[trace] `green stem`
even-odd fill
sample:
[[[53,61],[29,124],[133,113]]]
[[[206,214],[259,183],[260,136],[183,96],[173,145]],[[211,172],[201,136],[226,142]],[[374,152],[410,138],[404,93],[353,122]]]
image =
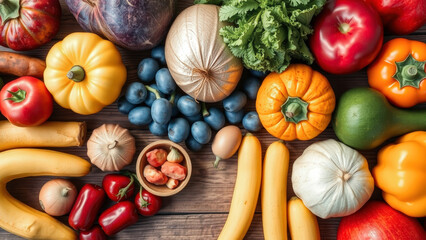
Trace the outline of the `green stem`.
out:
[[[339,31],[343,34],[347,34],[351,29],[350,24],[346,23],[340,23],[338,26]]]
[[[202,104],[202,116],[205,117],[209,116],[210,114],[208,110],[207,109],[205,102],[200,103]]]
[[[308,108],[309,104],[298,97],[288,97],[286,101],[281,107],[281,111],[287,122],[292,122],[297,124],[298,123],[302,121],[307,120]]]
[[[0,0],[0,15],[2,19],[2,24],[3,24],[9,20],[11,19],[18,18],[20,15],[20,0]]]
[[[140,188],[139,195],[141,203],[141,206],[143,207],[147,207],[151,204],[150,203],[144,200],[142,194],[142,190],[143,190],[141,186]]]
[[[133,174],[130,173],[129,175],[125,174],[126,176],[130,177],[130,181],[128,185],[125,187],[120,189],[117,195],[116,196],[118,199],[119,202],[124,196],[126,196],[128,190],[132,185],[134,183],[134,179]]]
[[[170,98],[169,102],[172,104],[174,104],[176,93],[174,90]]]
[[[219,163],[222,159],[220,157],[216,156],[216,158],[213,164],[213,165],[216,169],[217,167],[218,169]]]
[[[18,103],[24,101],[26,97],[26,91],[22,90],[23,89],[19,89],[15,92],[14,92],[7,90],[12,96],[12,97],[4,99],[6,100],[10,100],[16,103]]]
[[[388,132],[392,135],[388,137],[391,137],[400,135],[414,131],[426,131],[426,110],[403,110],[395,108],[392,115],[390,131]]]
[[[418,73],[417,68],[415,65],[406,65],[408,66],[404,66],[402,70],[402,76],[407,80],[411,81],[415,80],[417,73]]]
[[[145,86],[147,90],[155,94],[156,98],[156,99],[160,99],[161,97],[158,91],[157,89],[156,91],[156,89],[146,85],[147,86]]]
[[[420,88],[420,84],[426,77],[425,67],[426,61],[419,61],[414,58],[412,54],[408,54],[407,58],[400,62],[395,62],[396,69],[395,73],[392,77],[398,81],[401,89],[405,87],[410,86],[418,89]]]
[[[67,74],[67,77],[71,80],[75,81],[76,82],[80,82],[84,80],[85,78],[85,72],[83,68],[84,67],[78,66],[80,65],[76,65],[72,67]]]

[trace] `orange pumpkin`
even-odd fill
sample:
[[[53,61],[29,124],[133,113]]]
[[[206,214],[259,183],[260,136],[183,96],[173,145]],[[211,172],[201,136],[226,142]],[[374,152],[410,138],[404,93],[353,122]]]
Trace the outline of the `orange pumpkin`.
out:
[[[331,115],[335,107],[335,96],[333,90],[325,76],[318,72],[313,70],[309,66],[302,64],[292,64],[283,73],[270,73],[264,80],[258,92],[256,103],[256,109],[262,124],[267,131],[272,135],[283,140],[292,140],[296,139],[303,140],[308,140],[313,138],[320,134],[328,125],[331,119]]]

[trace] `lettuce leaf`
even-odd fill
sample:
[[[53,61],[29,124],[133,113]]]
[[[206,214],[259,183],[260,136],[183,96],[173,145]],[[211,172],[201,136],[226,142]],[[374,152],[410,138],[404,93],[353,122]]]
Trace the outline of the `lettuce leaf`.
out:
[[[247,68],[265,72],[267,71],[280,72],[284,71],[293,59],[299,60],[311,65],[314,59],[305,41],[313,31],[310,25],[312,18],[320,12],[326,1],[327,0],[196,0],[195,3],[203,3],[221,5],[219,15],[221,21],[227,21],[231,24],[220,29],[220,34],[227,45],[235,56],[241,58],[244,64]]]

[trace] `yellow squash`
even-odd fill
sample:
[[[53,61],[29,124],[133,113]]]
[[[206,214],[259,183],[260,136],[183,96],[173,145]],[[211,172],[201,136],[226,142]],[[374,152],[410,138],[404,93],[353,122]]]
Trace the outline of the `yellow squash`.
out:
[[[234,240],[243,239],[249,228],[254,214],[257,203],[261,182],[262,166],[262,161],[261,146],[259,141],[256,137],[249,133],[243,138],[238,154],[238,167],[236,180],[229,214],[224,226],[218,238],[220,240]]]
[[[279,240],[287,239],[287,216],[286,212],[287,208],[286,204],[287,202],[287,179],[289,163],[289,152],[283,141],[276,141],[269,146],[266,152],[263,165],[263,179],[261,189],[261,196],[262,218],[264,236],[266,240],[274,239]]]
[[[57,240],[76,239],[75,233],[73,230],[47,214],[34,209],[26,205],[14,198],[7,192],[6,185],[9,181],[19,178],[31,176],[59,176],[80,177],[90,173],[91,164],[87,161],[79,157],[73,155],[50,150],[34,149],[14,149],[1,152],[0,155],[0,227],[16,235],[29,239]]]
[[[112,103],[117,99],[126,80],[127,73],[125,67],[122,62],[120,54],[114,44],[92,33],[84,33],[79,32],[70,34],[51,48],[46,58],[46,68],[44,74],[44,81],[47,88],[59,105],[80,114],[92,114],[98,112],[104,107]]]
[[[396,143],[387,145],[379,151],[377,159],[377,164],[373,169],[372,173],[375,180],[375,184],[381,189],[384,200],[393,208],[411,217],[426,217],[426,131],[417,131],[405,135],[398,139]]]
[[[86,133],[86,122],[70,122],[48,121],[40,125],[31,127],[18,127],[12,124],[8,120],[0,121],[0,151],[13,148],[32,147],[58,147],[81,146],[84,144]]]
[[[288,205],[288,223],[290,235],[292,240],[320,240],[320,233],[318,224],[316,216],[303,204],[302,200],[294,196],[289,200]]]

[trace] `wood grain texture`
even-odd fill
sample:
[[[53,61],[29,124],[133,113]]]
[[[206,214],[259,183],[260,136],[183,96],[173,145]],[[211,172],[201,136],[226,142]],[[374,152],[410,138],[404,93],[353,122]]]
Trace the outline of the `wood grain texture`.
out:
[[[189,152],[193,166],[193,174],[188,186],[181,192],[175,196],[164,198],[164,205],[157,216],[149,217],[140,217],[138,223],[122,231],[110,239],[216,239],[220,232],[225,222],[230,205],[237,171],[237,165],[236,156],[220,163],[220,170],[213,168],[212,163],[214,157],[211,152],[211,144],[206,144],[201,152],[195,153]],[[137,152],[134,157],[134,162],[125,168],[134,171],[137,155],[146,145],[161,138],[151,135],[146,127],[138,127],[130,124],[125,115],[120,114],[117,110],[117,105],[114,103],[97,114],[86,116],[76,114],[55,104],[53,114],[49,120],[66,121],[87,121],[88,137],[94,129],[104,123],[115,123],[129,129],[136,140]],[[34,208],[41,210],[38,201],[38,193],[42,185],[53,177],[32,177],[12,181],[7,187],[13,196]],[[63,0],[60,1],[63,11],[60,31],[51,42],[35,50],[24,52],[24,54],[45,59],[51,46],[71,32],[82,31],[82,29],[70,13]],[[357,73],[341,76],[327,74],[321,71],[329,80],[337,96],[339,96],[345,91],[353,87],[368,86],[366,73],[365,69]],[[315,139],[308,141],[294,141],[286,143],[290,153],[290,163],[288,179],[288,199],[294,195],[291,185],[291,173],[292,165],[296,158],[300,156],[305,148],[314,142],[336,137],[330,125],[326,130]],[[136,69],[139,62],[142,58],[149,56],[149,51],[129,51],[119,47],[124,63],[128,70],[128,78],[125,88],[130,82],[137,81]],[[326,219],[319,219],[321,235],[322,239],[335,239],[340,218]],[[101,185],[103,176],[107,174],[94,167],[86,177],[69,179],[79,188],[86,183],[92,183]],[[245,239],[263,239],[260,205],[259,201],[254,219]],[[261,140],[263,153],[271,142],[278,140],[263,130],[255,134]],[[60,148],[56,150],[78,155],[89,160],[86,153],[87,149],[83,147]],[[426,42],[426,25],[412,34],[404,37]],[[378,149],[367,151],[360,151],[368,160],[370,168],[374,167]],[[5,231],[0,228],[0,239],[22,239]],[[177,1],[177,12],[192,4],[192,0]],[[380,191],[376,189],[373,194],[373,199],[381,199]],[[250,101],[245,110],[254,110],[254,101]],[[67,216],[59,218],[62,222],[67,223]],[[384,40],[389,40],[396,37],[387,35]],[[422,104],[416,107],[425,109],[426,105]],[[0,50],[10,51],[11,50],[0,47]],[[312,66],[318,71],[318,66]],[[35,163],[41,159],[34,159]]]

